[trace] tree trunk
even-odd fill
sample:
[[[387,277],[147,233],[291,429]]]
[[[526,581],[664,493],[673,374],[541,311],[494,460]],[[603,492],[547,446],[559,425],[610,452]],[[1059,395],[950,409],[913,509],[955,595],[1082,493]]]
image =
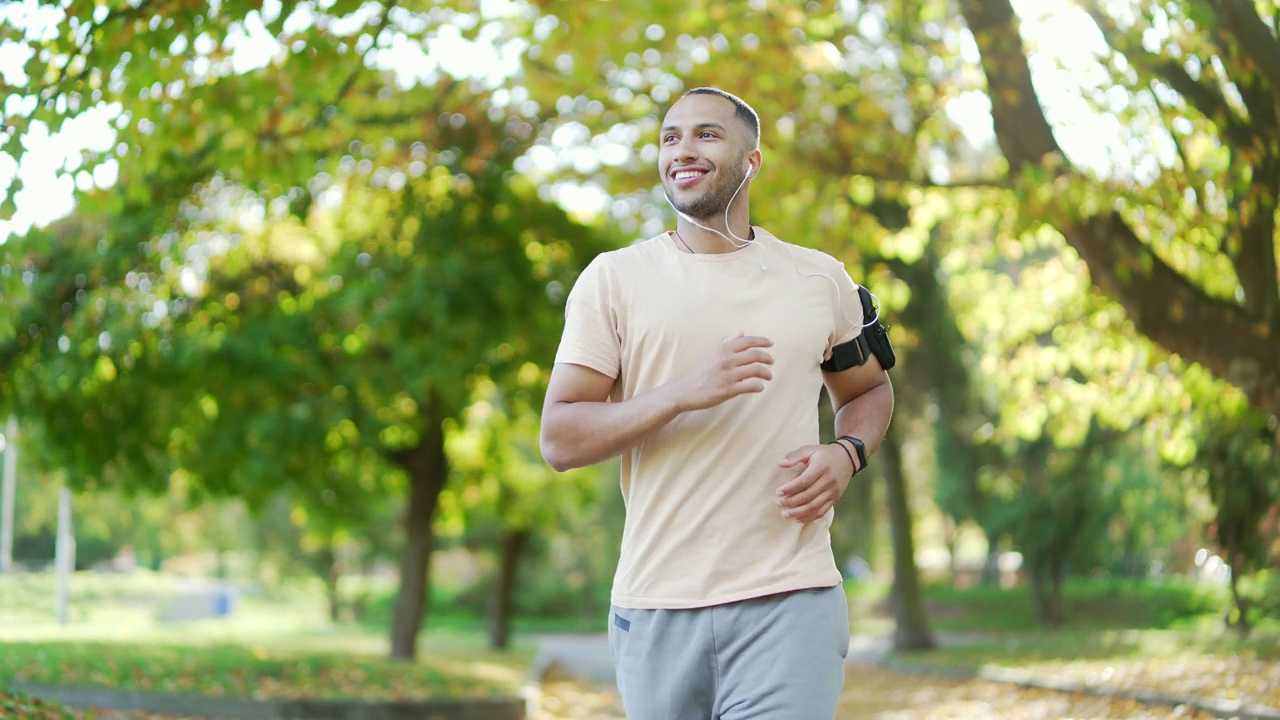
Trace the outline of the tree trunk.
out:
[[[1227,613],[1227,625],[1235,629],[1243,639],[1249,636],[1252,628],[1249,617],[1251,606],[1250,599],[1241,594],[1239,587],[1239,578],[1241,574],[1243,563],[1239,561],[1239,554],[1235,552],[1228,552],[1227,554],[1230,571],[1229,585],[1235,612],[1237,616],[1234,623],[1231,619],[1231,608]]]
[[[998,535],[984,528],[988,544],[987,557],[982,569],[980,584],[990,586],[1001,586],[1003,578],[999,564],[1000,554],[999,539]]]
[[[374,561],[371,554],[365,553],[360,560],[359,574],[360,578],[359,587],[351,601],[352,621],[359,623],[367,617],[367,613],[370,593],[369,586],[373,571]]]
[[[867,479],[860,482],[852,481],[843,501],[849,508],[850,547],[853,554],[869,564],[873,564],[876,515],[873,496],[874,484]]]
[[[900,436],[892,423],[878,453],[882,458],[890,513],[894,566],[892,602],[896,625],[893,640],[894,649],[900,651],[927,649],[935,646],[927,621],[914,553],[912,519],[908,499]]]
[[[333,547],[333,538],[328,538],[321,549],[311,556],[307,563],[324,584],[325,599],[329,601],[329,620],[336,622],[342,619],[342,598],[338,593],[338,581],[340,576],[338,572],[338,556]]]
[[[943,516],[942,520],[943,524],[944,542],[948,552],[948,582],[952,587],[956,587],[958,582],[958,564],[957,560],[958,534],[957,524],[951,516]]]
[[[437,418],[429,419],[422,440],[415,448],[396,454],[395,459],[409,475],[409,496],[404,518],[406,541],[400,565],[400,584],[395,602],[391,630],[391,658],[410,660],[415,658],[418,635],[428,611],[430,558],[434,545],[433,520],[439,497],[447,479],[448,463],[444,448],[443,423]]]
[[[490,642],[493,649],[504,650],[509,646],[511,622],[514,612],[514,598],[519,562],[530,535],[528,528],[504,532],[501,541],[501,554],[497,579],[490,609]]]
[[[1048,625],[1048,611],[1046,574],[1043,565],[1043,560],[1039,558],[1028,558],[1028,576],[1030,580],[1030,589],[1037,619],[1043,625]]]
[[[916,329],[921,337],[929,338],[927,350],[911,354],[898,372],[904,374],[902,386],[913,388],[926,415],[935,408],[934,436],[937,473],[934,485],[934,500],[945,516],[950,532],[967,519],[983,523],[987,499],[978,482],[983,450],[975,440],[975,430],[988,420],[978,393],[974,392],[970,366],[966,356],[971,348],[960,328],[943,280],[942,258],[948,245],[957,242],[945,231],[934,229],[921,257],[911,264],[894,258],[886,260],[894,272],[912,289],[911,300],[899,315],[903,324]],[[954,543],[949,540],[952,583],[956,576]],[[911,402],[904,392],[903,406]]]
[[[1030,568],[1031,590],[1038,620],[1046,627],[1054,629],[1060,627],[1063,617],[1062,584],[1062,563],[1055,561],[1052,551],[1044,557],[1038,557],[1033,560]]]
[[[1061,552],[1056,549],[1049,563],[1049,616],[1050,626],[1055,629],[1061,626],[1065,618],[1063,591],[1064,568],[1065,562]]]
[[[325,586],[329,609],[329,616],[332,622],[336,623],[341,620],[342,605],[339,590],[339,582],[340,576],[335,552],[331,539],[318,554],[317,561],[317,566]]]
[[[1044,617],[1048,622],[1048,626],[1054,630],[1061,628],[1064,615],[1062,611],[1062,550],[1054,546],[1048,557],[1048,594]]]

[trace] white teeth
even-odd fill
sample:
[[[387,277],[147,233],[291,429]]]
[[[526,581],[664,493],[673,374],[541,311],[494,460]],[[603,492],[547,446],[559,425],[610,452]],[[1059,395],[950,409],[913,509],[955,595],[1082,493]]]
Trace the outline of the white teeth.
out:
[[[701,172],[697,171],[680,171],[675,174],[674,178],[678,181],[691,178],[696,177],[702,174]]]

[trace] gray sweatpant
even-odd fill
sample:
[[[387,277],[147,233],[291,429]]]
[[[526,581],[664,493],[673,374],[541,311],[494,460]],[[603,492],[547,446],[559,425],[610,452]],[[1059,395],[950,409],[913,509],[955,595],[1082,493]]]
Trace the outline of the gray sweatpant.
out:
[[[617,674],[617,682],[628,720],[832,720],[842,687],[849,642],[848,604],[842,586],[772,595],[729,604],[686,610],[642,610],[610,607],[609,642]]]

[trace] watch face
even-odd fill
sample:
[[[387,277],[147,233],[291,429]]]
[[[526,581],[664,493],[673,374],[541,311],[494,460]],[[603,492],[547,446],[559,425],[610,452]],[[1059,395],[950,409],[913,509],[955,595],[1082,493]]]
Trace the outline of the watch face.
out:
[[[859,463],[859,470],[865,468],[867,463],[866,458],[864,442],[857,438],[850,438],[856,449]]]

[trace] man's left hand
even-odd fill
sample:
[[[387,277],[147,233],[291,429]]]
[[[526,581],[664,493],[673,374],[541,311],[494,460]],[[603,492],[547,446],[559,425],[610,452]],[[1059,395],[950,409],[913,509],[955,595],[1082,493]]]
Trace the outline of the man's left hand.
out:
[[[855,469],[848,455],[841,448],[830,445],[806,445],[790,453],[777,463],[780,467],[787,468],[802,464],[806,466],[801,474],[778,489],[776,501],[781,508],[783,516],[804,523],[818,519],[831,509],[847,488]]]

